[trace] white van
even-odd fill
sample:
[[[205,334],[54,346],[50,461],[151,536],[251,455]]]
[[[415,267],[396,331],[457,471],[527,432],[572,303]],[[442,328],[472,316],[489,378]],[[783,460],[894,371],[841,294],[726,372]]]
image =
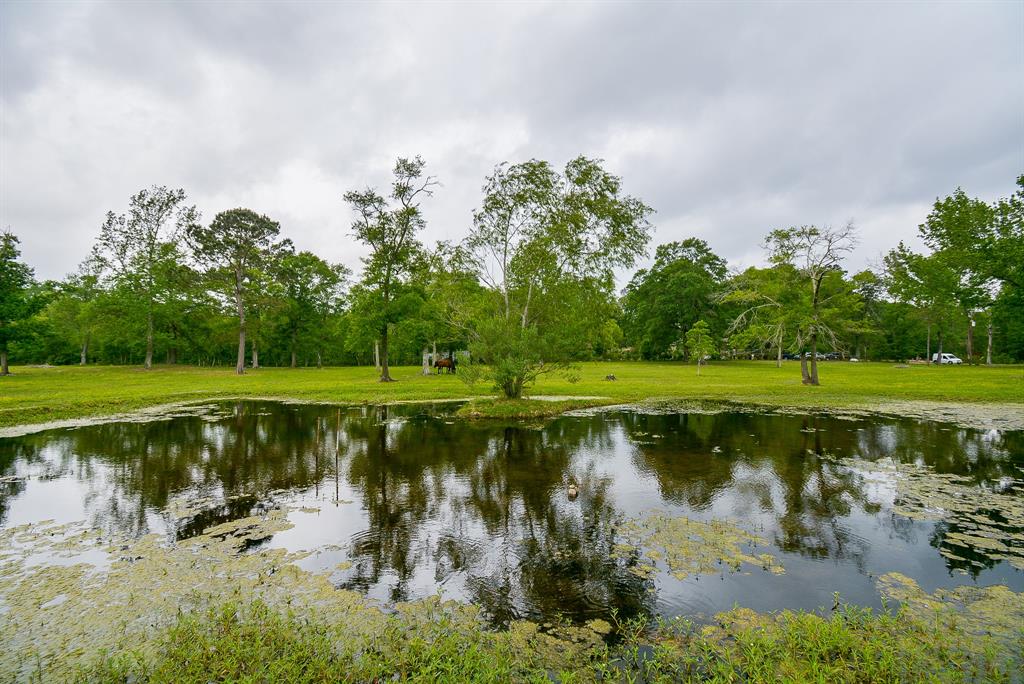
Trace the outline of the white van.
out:
[[[941,361],[938,353],[932,355],[932,363],[949,364],[962,364],[962,360],[958,357],[949,353],[941,353]]]

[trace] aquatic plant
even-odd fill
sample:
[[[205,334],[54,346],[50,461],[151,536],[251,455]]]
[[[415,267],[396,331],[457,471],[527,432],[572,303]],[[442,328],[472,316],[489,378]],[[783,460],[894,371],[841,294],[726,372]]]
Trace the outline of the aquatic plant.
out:
[[[726,571],[739,571],[744,564],[761,568],[774,574],[781,574],[785,570],[771,553],[754,554],[755,547],[769,544],[766,540],[724,520],[701,521],[660,512],[652,512],[621,524],[618,532],[624,541],[614,549],[618,558],[630,558],[635,548],[641,548],[646,561],[633,564],[629,570],[645,578],[655,574],[659,562],[664,564],[671,575],[680,581],[692,575],[716,574]]]
[[[940,553],[952,561],[963,564],[977,564],[968,554],[980,550],[988,560],[1006,560],[1015,568],[1024,570],[1024,499],[1006,483],[998,488],[991,483],[980,483],[967,476],[937,472],[929,466],[912,463],[898,463],[889,458],[872,461],[856,458],[843,458],[840,462],[864,474],[867,479],[895,486],[896,494],[892,506],[893,511],[908,518],[949,523],[949,528],[943,531]]]

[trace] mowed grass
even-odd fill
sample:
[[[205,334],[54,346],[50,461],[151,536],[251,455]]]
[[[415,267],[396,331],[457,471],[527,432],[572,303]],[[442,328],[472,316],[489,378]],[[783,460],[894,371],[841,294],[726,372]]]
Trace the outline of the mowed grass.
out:
[[[802,386],[798,362],[786,362],[778,369],[773,362],[719,362],[703,367],[699,378],[693,365],[664,362],[586,362],[576,367],[577,383],[555,374],[543,377],[528,394],[587,398],[585,404],[614,403],[660,398],[727,400],[749,403],[806,408],[872,408],[889,401],[922,400],[950,403],[981,403],[1024,404],[1024,366],[967,367],[899,366],[889,363],[822,362],[820,387]],[[278,398],[345,403],[381,403],[401,401],[446,400],[496,396],[486,382],[470,387],[454,375],[421,376],[419,367],[398,367],[391,369],[397,383],[379,383],[373,367],[289,368],[261,368],[237,377],[230,367],[159,366],[149,371],[136,367],[66,367],[12,367],[12,376],[0,377],[0,427],[116,413],[160,404],[220,398]],[[495,414],[508,416],[511,412],[499,410]],[[615,382],[604,379],[614,374]]]

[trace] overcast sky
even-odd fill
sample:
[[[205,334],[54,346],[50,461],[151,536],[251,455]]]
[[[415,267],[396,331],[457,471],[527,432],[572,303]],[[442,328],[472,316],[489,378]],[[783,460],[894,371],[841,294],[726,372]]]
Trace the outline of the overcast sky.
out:
[[[986,200],[1009,194],[1024,165],[1024,2],[907,3],[501,3],[401,4],[297,3],[3,2],[0,29],[2,60],[0,155],[0,227],[10,227],[22,240],[23,254],[41,279],[63,277],[88,253],[107,210],[125,211],[130,194],[153,183],[184,188],[208,221],[220,210],[244,206],[272,216],[297,246],[356,268],[365,249],[350,238],[351,213],[340,198],[346,190],[387,184],[395,156],[421,154],[443,185],[425,204],[427,242],[463,238],[485,176],[499,162],[542,158],[560,166],[578,154],[602,158],[630,192],[656,209],[654,244],[698,235],[737,268],[762,261],[761,240],[768,230],[793,224],[857,222],[862,242],[849,267],[861,268],[902,239],[912,239],[933,200],[959,186]]]

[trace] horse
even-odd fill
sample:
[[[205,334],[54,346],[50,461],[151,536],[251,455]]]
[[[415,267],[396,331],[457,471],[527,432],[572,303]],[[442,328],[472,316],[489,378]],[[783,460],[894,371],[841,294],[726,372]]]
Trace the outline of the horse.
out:
[[[456,366],[454,360],[449,358],[440,358],[435,361],[435,368],[437,373],[439,374],[443,371],[447,370],[448,373],[456,373]]]

